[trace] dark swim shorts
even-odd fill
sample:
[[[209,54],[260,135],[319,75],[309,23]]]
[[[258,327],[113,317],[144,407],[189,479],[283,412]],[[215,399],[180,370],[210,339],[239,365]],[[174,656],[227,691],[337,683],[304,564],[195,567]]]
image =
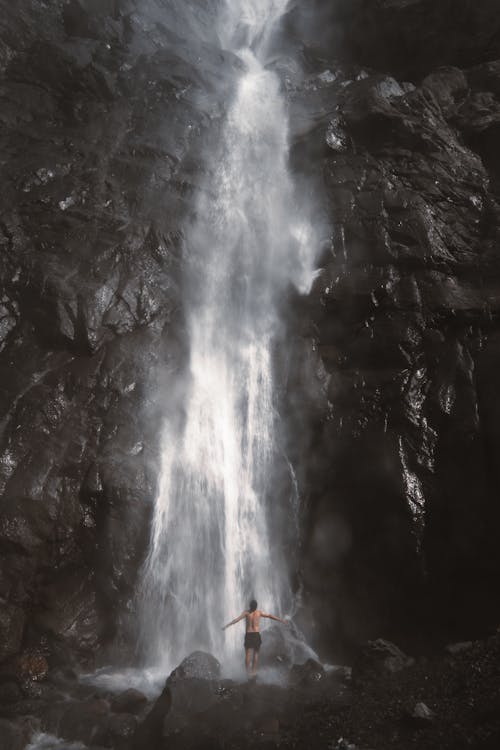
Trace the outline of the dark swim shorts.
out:
[[[245,649],[252,649],[259,652],[262,642],[261,638],[260,633],[256,632],[247,632],[245,636],[244,645]]]

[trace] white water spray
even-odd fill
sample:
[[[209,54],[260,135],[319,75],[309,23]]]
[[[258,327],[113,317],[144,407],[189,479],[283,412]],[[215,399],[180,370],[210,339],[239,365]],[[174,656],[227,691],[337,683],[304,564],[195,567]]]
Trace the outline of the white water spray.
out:
[[[260,606],[284,613],[292,607],[292,595],[281,558],[279,531],[269,531],[269,505],[272,501],[273,466],[278,452],[273,377],[273,350],[280,331],[279,301],[290,282],[304,292],[310,286],[314,256],[313,231],[295,201],[293,181],[288,168],[289,151],[286,104],[277,75],[265,67],[276,26],[288,6],[288,0],[227,0],[220,13],[220,45],[240,55],[244,68],[221,135],[220,149],[209,166],[210,180],[197,198],[196,221],[186,232],[186,300],[190,342],[190,378],[181,428],[167,423],[163,439],[161,476],[155,505],[150,546],[142,582],[143,643],[151,660],[165,669],[172,668],[193,649],[202,648],[227,659],[241,649],[242,633],[235,628],[223,634],[220,626],[242,610],[251,596],[257,596]]]

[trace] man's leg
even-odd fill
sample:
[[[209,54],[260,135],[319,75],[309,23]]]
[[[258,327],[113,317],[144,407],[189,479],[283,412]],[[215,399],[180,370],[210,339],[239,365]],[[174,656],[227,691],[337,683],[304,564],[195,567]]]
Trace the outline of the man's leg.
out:
[[[250,676],[251,661],[251,649],[247,648],[245,650],[245,665],[246,671],[248,676]]]
[[[255,649],[253,652],[252,669],[252,676],[256,676],[258,665],[259,655],[259,651]]]

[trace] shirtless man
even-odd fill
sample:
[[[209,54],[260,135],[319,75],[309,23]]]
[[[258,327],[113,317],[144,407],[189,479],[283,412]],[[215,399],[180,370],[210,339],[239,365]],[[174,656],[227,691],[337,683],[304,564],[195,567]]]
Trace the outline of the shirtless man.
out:
[[[224,630],[246,618],[246,631],[244,643],[245,653],[245,666],[249,678],[255,678],[257,671],[259,652],[261,646],[260,623],[261,617],[271,619],[283,623],[287,623],[283,619],[273,615],[264,613],[257,609],[257,600],[252,600],[249,606],[249,610],[243,612],[240,616],[233,620],[222,628]]]

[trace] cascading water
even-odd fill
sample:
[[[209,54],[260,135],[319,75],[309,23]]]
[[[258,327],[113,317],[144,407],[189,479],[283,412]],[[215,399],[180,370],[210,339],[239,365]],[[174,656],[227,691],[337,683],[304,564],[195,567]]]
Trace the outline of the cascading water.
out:
[[[143,643],[151,660],[168,670],[195,648],[203,648],[227,659],[241,648],[241,633],[235,628],[223,634],[220,625],[239,612],[253,594],[261,606],[284,613],[293,605],[289,582],[282,562],[278,530],[270,534],[269,520],[274,464],[279,451],[274,403],[273,352],[282,327],[278,307],[287,286],[291,283],[306,291],[312,278],[313,233],[295,201],[293,181],[288,169],[288,136],[286,103],[277,74],[266,67],[276,26],[288,6],[288,0],[225,0],[219,15],[219,37],[223,48],[232,50],[242,59],[242,73],[221,134],[219,150],[208,163],[209,179],[197,198],[196,221],[186,231],[185,294],[190,345],[190,374],[182,425],[167,424],[163,439],[161,476],[154,511],[151,540],[142,580]]]

